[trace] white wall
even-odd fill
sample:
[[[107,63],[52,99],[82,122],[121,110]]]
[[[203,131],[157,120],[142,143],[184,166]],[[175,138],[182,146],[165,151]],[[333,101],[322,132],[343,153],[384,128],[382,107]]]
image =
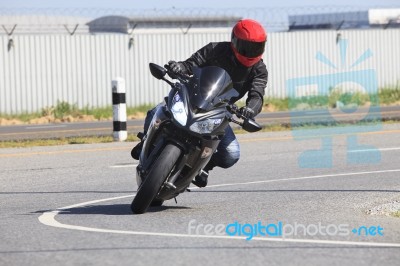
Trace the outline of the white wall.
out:
[[[212,41],[224,41],[230,39],[230,29],[200,30],[191,29],[186,35],[181,30],[135,31],[132,36],[134,40],[133,46],[129,49],[129,43],[131,36],[115,34],[89,35],[16,35],[12,37],[15,46],[8,51],[9,36],[0,35],[0,113],[15,113],[39,111],[44,107],[55,105],[58,100],[89,107],[111,106],[111,79],[118,76],[126,79],[127,95],[127,106],[134,106],[142,104],[160,102],[168,91],[168,85],[151,77],[147,63],[152,62],[163,65],[171,59],[184,60],[204,45]],[[266,95],[273,97],[286,97],[285,86],[286,79],[364,69],[376,69],[379,85],[395,85],[400,79],[400,30],[396,29],[374,30],[342,31],[340,36],[348,40],[346,66],[350,65],[368,48],[374,53],[372,57],[352,69],[340,68],[341,60],[340,51],[336,43],[337,31],[315,31],[286,33],[270,33],[264,58],[269,70],[269,81]],[[318,51],[326,55],[339,68],[333,69],[316,60],[315,56]]]

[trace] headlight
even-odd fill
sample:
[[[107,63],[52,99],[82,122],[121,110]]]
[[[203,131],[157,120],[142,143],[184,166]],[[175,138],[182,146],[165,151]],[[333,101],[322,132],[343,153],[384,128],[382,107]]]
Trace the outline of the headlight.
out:
[[[184,104],[178,93],[173,97],[171,111],[173,115],[175,120],[179,122],[182,126],[185,126],[187,122],[187,113],[186,115]]]
[[[190,128],[191,131],[201,134],[205,134],[210,133],[217,127],[221,124],[222,120],[223,119],[207,119],[207,120],[196,122],[191,125]]]

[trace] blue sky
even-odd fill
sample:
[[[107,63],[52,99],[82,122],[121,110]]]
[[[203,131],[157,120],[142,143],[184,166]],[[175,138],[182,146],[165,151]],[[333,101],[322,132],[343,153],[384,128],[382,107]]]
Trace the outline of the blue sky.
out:
[[[197,1],[185,0],[111,0],[28,0],[0,0],[0,9],[3,8],[102,8],[125,9],[142,9],[165,8],[192,8],[196,7],[211,8],[216,8],[220,9],[227,8],[281,7],[325,6],[327,5],[342,6],[348,6],[364,8],[380,6],[400,7],[400,0],[337,0],[330,2],[318,0],[304,0],[300,1],[292,0],[253,0],[249,1],[243,0],[228,0],[224,1],[208,0],[199,0]]]

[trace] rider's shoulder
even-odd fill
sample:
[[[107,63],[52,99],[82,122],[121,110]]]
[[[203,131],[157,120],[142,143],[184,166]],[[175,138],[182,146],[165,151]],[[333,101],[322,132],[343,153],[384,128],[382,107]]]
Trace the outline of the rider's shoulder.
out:
[[[253,69],[260,71],[267,71],[266,65],[263,61],[262,59],[260,60],[255,64]]]
[[[268,72],[267,68],[265,64],[262,60],[262,59],[254,65],[251,70],[252,75],[259,76],[268,76]]]
[[[227,49],[231,49],[230,46],[230,42],[212,42],[208,43],[205,47],[206,48],[218,51],[223,51]]]

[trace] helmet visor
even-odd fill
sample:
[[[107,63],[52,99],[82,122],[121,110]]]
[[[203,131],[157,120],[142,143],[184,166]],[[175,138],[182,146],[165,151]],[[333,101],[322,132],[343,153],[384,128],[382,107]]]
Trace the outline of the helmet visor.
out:
[[[233,33],[232,36],[232,44],[238,52],[240,54],[246,57],[253,58],[262,55],[265,49],[265,41],[260,42],[256,42],[248,41],[241,39],[237,38]]]

